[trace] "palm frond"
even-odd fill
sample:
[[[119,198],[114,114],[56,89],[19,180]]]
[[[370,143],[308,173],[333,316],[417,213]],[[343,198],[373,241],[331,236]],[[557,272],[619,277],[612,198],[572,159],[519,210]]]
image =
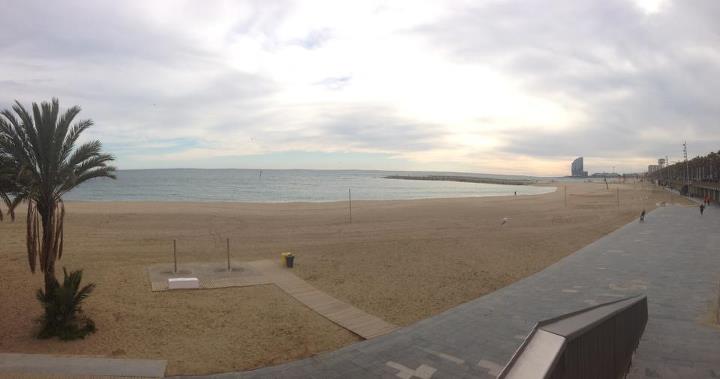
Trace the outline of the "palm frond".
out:
[[[43,159],[39,159],[43,156],[40,146],[38,134],[31,115],[17,100],[16,103],[13,107],[21,122],[18,129],[23,131],[17,132],[18,136],[24,137],[24,141],[23,147],[27,149],[30,156],[34,158],[36,163],[38,163]]]
[[[12,221],[15,219],[15,210],[21,203],[27,199],[27,195],[24,193],[20,193],[15,196],[12,200],[8,207],[8,213],[10,216]]]
[[[94,290],[96,286],[94,283],[89,283],[91,284],[86,285],[79,290],[76,295],[74,303],[76,304],[76,312],[81,312],[81,304],[85,301],[83,300],[87,299]]]
[[[71,151],[75,148],[75,144],[77,140],[81,134],[83,132],[93,125],[92,120],[82,120],[74,125],[62,142],[62,147],[60,157],[60,161],[66,161]]]
[[[101,153],[101,149],[102,145],[99,141],[95,140],[83,144],[76,148],[73,153],[69,158],[67,164],[71,166],[75,166],[80,164],[85,161]]]
[[[58,154],[59,162],[63,161],[66,157],[63,156],[64,149],[67,135],[73,120],[78,115],[81,110],[79,106],[73,106],[65,111],[61,117],[59,121],[53,137],[54,149]]]
[[[116,174],[115,176],[116,168],[113,166],[104,166],[106,167],[101,167],[88,171],[81,175],[77,177],[76,182],[76,186],[86,181],[91,179],[104,177],[114,179],[116,179]]]

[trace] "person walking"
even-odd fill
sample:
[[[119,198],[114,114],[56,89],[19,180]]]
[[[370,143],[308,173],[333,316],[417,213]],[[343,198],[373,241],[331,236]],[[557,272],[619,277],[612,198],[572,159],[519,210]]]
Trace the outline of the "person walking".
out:
[[[646,212],[644,208],[641,213],[639,221],[640,223],[644,223],[644,220]]]
[[[705,204],[701,204],[699,208],[700,208],[700,212],[701,216],[703,215],[705,207]]]

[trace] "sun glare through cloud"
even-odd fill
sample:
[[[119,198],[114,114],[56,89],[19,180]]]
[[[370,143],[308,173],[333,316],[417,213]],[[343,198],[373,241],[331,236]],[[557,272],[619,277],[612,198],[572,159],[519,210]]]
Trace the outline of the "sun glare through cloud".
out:
[[[668,5],[669,0],[632,0],[637,6],[645,12],[649,14],[657,13],[658,12]]]

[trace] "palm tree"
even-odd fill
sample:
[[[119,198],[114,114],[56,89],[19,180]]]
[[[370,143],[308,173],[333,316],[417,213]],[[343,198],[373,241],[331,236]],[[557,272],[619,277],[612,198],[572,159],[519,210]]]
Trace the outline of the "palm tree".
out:
[[[95,288],[95,284],[90,284],[80,287],[83,274],[82,270],[74,271],[69,274],[63,267],[64,278],[62,284],[58,283],[54,291],[48,294],[39,289],[35,295],[45,310],[44,316],[40,318],[41,328],[38,334],[38,338],[50,338],[57,335],[62,340],[70,340],[84,338],[87,334],[94,333],[96,329],[94,322],[83,315],[82,304]]]
[[[30,269],[34,274],[37,263],[44,274],[45,293],[50,293],[57,284],[55,276],[55,260],[62,258],[64,206],[62,196],[80,184],[93,178],[104,177],[114,178],[115,167],[107,165],[115,158],[101,152],[101,144],[98,140],[75,146],[80,134],[94,124],[91,120],[73,121],[80,111],[79,106],[73,106],[60,115],[59,100],[53,97],[52,102],[32,103],[32,114],[17,101],[12,107],[14,113],[7,109],[0,112],[0,157],[6,161],[5,165],[16,169],[12,200],[9,205],[10,213],[22,202],[27,202],[27,253]]]

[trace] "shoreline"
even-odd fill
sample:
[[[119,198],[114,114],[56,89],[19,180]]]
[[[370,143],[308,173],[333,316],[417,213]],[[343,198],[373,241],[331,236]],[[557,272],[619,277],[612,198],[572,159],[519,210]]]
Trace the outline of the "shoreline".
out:
[[[143,204],[233,204],[264,205],[288,204],[289,205],[347,203],[349,200],[329,200],[307,201],[284,201],[262,202],[223,200],[79,200],[74,199],[63,201],[67,204],[80,204],[84,203],[93,204],[130,204],[134,203]],[[520,194],[516,195],[510,194],[495,194],[479,196],[445,197],[429,197],[394,199],[352,199],[352,203],[359,202],[402,202],[432,200],[466,200],[488,198],[525,197],[535,197],[549,194],[557,191],[557,186],[550,186],[556,189],[552,191],[534,194]]]
[[[539,182],[538,181],[529,179],[525,180],[521,179],[507,179],[483,177],[459,176],[434,175],[416,176],[390,175],[382,178],[389,179],[409,180],[430,181],[463,182],[470,183],[492,184],[503,185],[513,185],[524,186],[536,184]]]
[[[63,201],[67,204],[73,203],[106,204],[129,204],[134,203],[151,204],[155,203],[162,204],[211,204],[215,203],[232,204],[265,205],[286,204],[292,205],[313,204],[347,203],[348,199],[338,200],[296,201],[268,201],[264,202],[252,201],[218,200],[118,200],[107,200],[69,199]],[[549,194],[557,192],[559,186],[555,183],[549,182],[537,182],[529,185],[539,187],[550,187],[555,188],[551,191],[532,194],[521,194],[515,195],[510,193],[506,194],[495,194],[472,196],[444,197],[426,197],[395,199],[352,199],[353,202],[384,202],[407,201],[434,200],[447,200],[460,199],[464,200],[488,198],[527,197],[535,197]],[[487,184],[495,184],[493,183],[484,183]]]

